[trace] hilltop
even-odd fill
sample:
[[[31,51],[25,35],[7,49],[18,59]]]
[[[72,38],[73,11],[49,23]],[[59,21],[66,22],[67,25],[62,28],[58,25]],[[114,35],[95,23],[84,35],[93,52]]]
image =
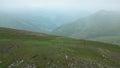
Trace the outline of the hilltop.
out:
[[[77,40],[75,39],[58,36],[43,34],[45,33],[37,33],[26,31],[13,29],[7,28],[0,28],[0,63],[1,61],[0,66],[3,66],[3,68],[31,68],[71,68],[93,68],[116,68],[120,67],[120,47],[117,45],[108,44],[99,42],[84,40]]]

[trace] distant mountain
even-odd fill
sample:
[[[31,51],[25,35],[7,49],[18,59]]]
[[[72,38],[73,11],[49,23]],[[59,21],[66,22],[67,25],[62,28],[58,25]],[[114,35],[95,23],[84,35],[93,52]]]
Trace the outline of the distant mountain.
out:
[[[120,43],[120,29],[119,31],[120,27],[120,13],[118,12],[108,11],[103,10],[99,11],[89,16],[78,20],[69,24],[63,25],[52,32],[58,35],[66,36],[75,38],[80,39],[89,39],[96,40],[104,42],[116,43]],[[114,39],[114,40],[112,39],[113,37]],[[115,38],[116,36],[116,40]]]
[[[50,32],[58,27],[63,24],[68,23],[71,21],[73,21],[79,18],[81,16],[75,16],[78,14],[73,13],[70,17],[69,12],[67,15],[66,12],[62,12],[58,11],[60,12],[47,10],[40,9],[42,10],[36,9],[30,9],[28,10],[21,10],[9,11],[11,10],[7,11],[1,11],[0,14],[0,27],[14,28],[19,29],[32,31],[37,32],[50,33]]]
[[[7,28],[0,28],[0,68],[119,68],[120,66],[120,46],[116,45],[109,44],[92,41],[82,40],[78,40],[64,37],[51,35],[46,34],[42,33],[37,33],[26,31],[13,29]]]
[[[37,32],[41,32],[48,33],[53,29],[58,26],[55,25],[57,24],[51,23],[52,22],[48,19],[43,17],[38,17],[28,16],[24,16],[24,14],[20,16],[21,15],[13,15],[2,13],[0,13],[0,27],[14,28],[19,29],[32,31]]]

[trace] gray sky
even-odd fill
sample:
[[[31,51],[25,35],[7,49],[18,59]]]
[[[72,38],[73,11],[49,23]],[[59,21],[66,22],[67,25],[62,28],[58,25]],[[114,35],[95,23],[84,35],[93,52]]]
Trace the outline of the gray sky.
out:
[[[21,8],[52,8],[59,9],[57,8],[62,9],[73,9],[78,10],[93,11],[102,9],[111,10],[120,10],[120,0],[0,0],[0,9],[6,9],[10,8],[8,9]]]

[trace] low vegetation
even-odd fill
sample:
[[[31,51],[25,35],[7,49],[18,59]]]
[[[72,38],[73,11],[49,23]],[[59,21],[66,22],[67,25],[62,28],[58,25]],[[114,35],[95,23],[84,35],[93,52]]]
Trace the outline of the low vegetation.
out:
[[[75,39],[62,37],[58,36],[48,35],[40,33],[36,33],[25,31],[18,30],[5,28],[0,28],[0,68],[119,68],[120,66],[120,46],[109,44],[99,42],[83,40],[77,40]]]

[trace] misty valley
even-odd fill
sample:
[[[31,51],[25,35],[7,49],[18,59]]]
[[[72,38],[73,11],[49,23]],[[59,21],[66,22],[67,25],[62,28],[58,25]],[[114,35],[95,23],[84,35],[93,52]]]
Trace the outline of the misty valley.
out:
[[[80,12],[82,13],[76,13],[74,12],[73,14],[67,13],[64,11],[60,13],[61,12],[56,11],[52,11],[45,9],[39,10],[35,9],[37,10],[31,10],[21,11],[17,11],[5,12],[5,11],[0,13],[0,27],[13,28],[15,29],[26,30],[34,32],[38,32],[43,33],[56,35],[60,36],[64,36],[73,38],[78,39],[92,40],[97,41],[108,43],[115,44],[120,44],[120,30],[119,32],[120,26],[120,13],[118,12],[113,11],[109,11],[101,10],[91,14],[86,12],[87,13]],[[27,12],[28,11],[30,12]]]

